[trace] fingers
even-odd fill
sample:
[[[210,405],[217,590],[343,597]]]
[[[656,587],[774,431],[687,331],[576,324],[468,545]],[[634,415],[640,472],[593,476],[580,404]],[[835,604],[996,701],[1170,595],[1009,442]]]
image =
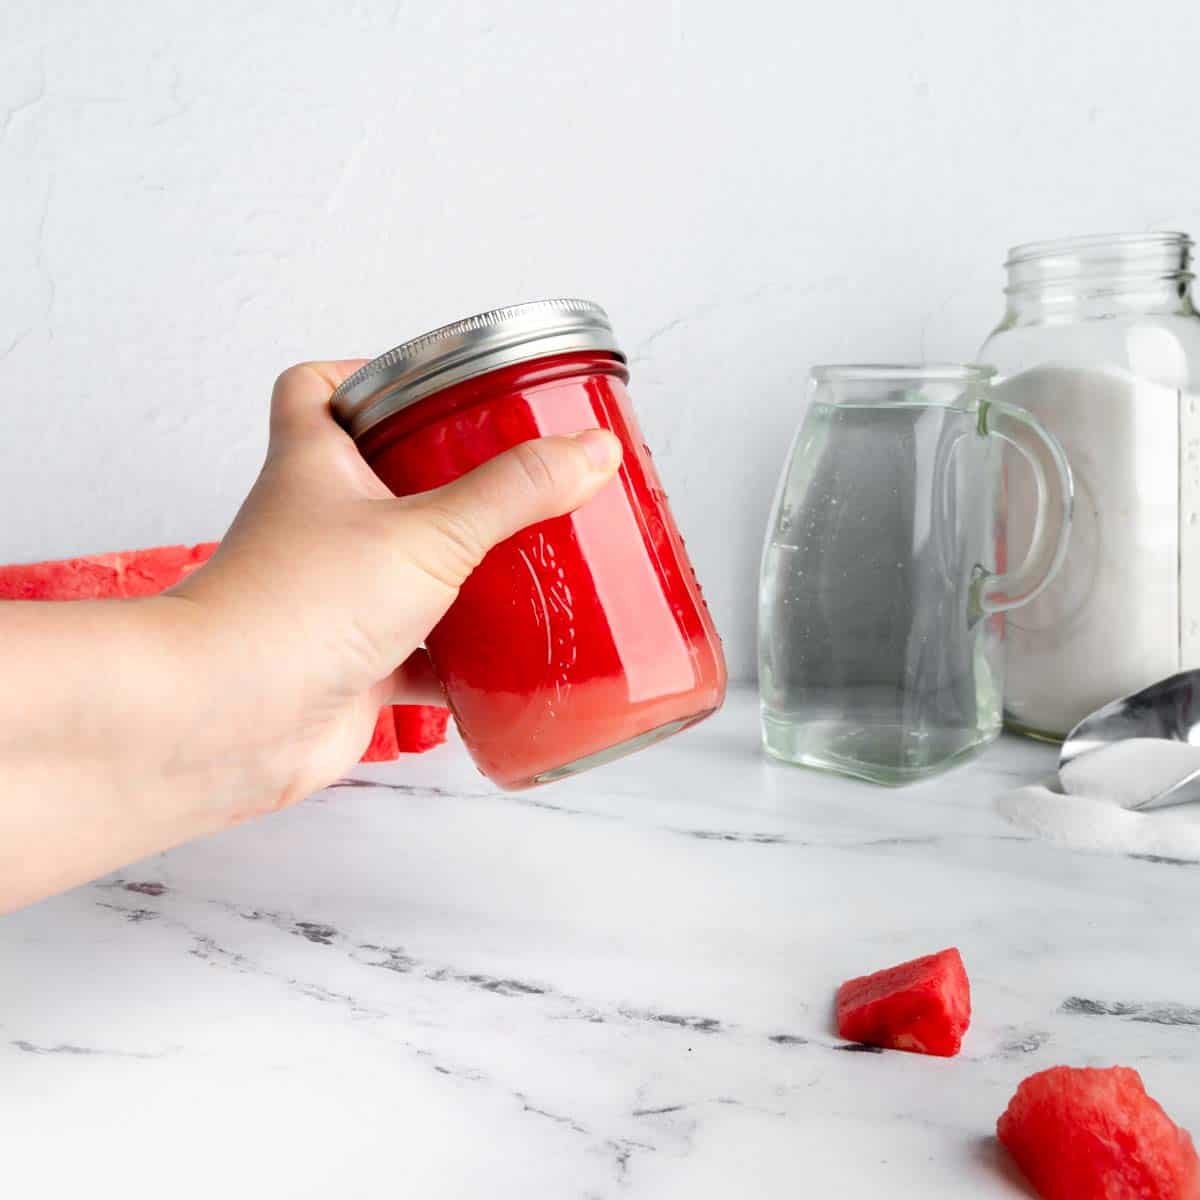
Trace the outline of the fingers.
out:
[[[322,362],[307,362],[290,367],[277,378],[272,395],[270,429],[271,439],[275,443],[295,437],[310,437],[329,429],[331,420],[329,400],[334,389],[366,361],[362,358]]]
[[[421,496],[419,506],[431,520],[438,536],[434,551],[442,560],[430,565],[438,576],[459,583],[494,545],[529,525],[573,511],[593,496],[618,470],[622,452],[619,440],[607,430],[591,429],[574,435],[543,438],[519,444],[448,485]]]

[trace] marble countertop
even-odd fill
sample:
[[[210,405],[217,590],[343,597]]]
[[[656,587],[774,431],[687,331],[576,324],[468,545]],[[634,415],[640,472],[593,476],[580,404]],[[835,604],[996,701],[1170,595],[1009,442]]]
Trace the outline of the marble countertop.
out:
[[[360,774],[283,814],[177,850],[0,921],[0,1100],[5,1192],[14,1196],[521,1197],[999,1197],[1029,1195],[992,1139],[995,1121],[1021,1077],[1053,1063],[1135,1065],[1174,1119],[1200,1133],[1199,866],[1072,853],[1027,839],[991,811],[995,792],[1046,773],[1050,749],[1007,739],[973,764],[925,785],[893,792],[770,763],[759,754],[753,696],[742,690],[713,721],[652,751],[549,789],[500,795],[476,774],[458,745]],[[960,946],[973,982],[975,1020],[958,1060],[865,1051],[839,1042],[830,1019],[839,980],[952,944]]]

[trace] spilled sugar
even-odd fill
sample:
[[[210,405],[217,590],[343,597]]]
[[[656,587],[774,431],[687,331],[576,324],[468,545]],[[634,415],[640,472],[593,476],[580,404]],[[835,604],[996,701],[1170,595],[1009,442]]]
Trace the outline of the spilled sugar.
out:
[[[1156,796],[1200,769],[1200,748],[1178,741],[1150,738],[1130,738],[1081,756],[1061,769],[1060,778],[1064,790],[1075,795],[1107,798],[1127,808],[1134,808]]]
[[[1076,849],[1200,862],[1200,804],[1140,813],[1123,806],[1140,803],[1200,768],[1200,747],[1156,739],[1131,739],[1080,757],[1063,769],[1062,775],[1001,794],[994,802],[999,813],[1014,824],[1052,842]]]
[[[998,797],[995,802],[998,811],[1014,824],[1055,843],[1078,849],[1200,862],[1200,820],[1184,811],[1139,813],[1122,808],[1110,799],[1067,794],[1055,789],[1052,785],[1037,784],[1015,789]]]

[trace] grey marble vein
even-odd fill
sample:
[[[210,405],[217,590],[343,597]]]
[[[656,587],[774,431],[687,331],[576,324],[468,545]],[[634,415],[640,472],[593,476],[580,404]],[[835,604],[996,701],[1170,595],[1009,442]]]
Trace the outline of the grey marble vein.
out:
[[[9,1044],[24,1053],[38,1055],[95,1056],[105,1058],[116,1058],[142,1060],[151,1060],[165,1057],[165,1052],[155,1053],[84,1046],[67,1043],[52,1045],[39,1045],[23,1039],[12,1039]]]
[[[1170,1026],[1200,1026],[1200,1008],[1173,1003],[1153,1003],[1097,1000],[1072,995],[1062,1002],[1061,1011],[1065,1013],[1090,1016],[1102,1016],[1125,1017],[1137,1022]]]

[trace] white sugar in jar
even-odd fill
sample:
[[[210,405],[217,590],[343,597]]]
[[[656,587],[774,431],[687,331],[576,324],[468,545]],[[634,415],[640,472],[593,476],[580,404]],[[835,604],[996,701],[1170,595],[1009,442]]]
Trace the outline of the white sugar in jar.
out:
[[[1190,294],[1190,239],[1180,232],[1078,238],[1016,247],[1008,257],[1007,313],[979,354],[998,369],[997,396],[1032,412],[1062,443],[1075,475],[1076,505],[1067,557],[1055,581],[1035,601],[1007,617],[1005,714],[1010,727],[1038,736],[1061,739],[1084,716],[1109,701],[1187,668],[1200,667],[1200,322]],[[1034,481],[1014,454],[1007,465],[1009,547],[1028,545],[1037,508]]]

